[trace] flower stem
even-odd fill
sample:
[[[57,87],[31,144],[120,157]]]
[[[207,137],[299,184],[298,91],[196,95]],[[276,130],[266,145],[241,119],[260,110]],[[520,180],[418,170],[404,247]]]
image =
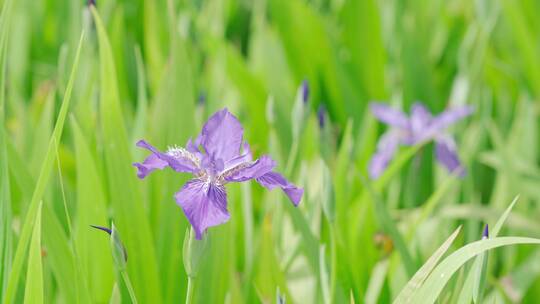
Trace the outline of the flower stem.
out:
[[[193,278],[189,276],[188,275],[188,279],[186,293],[186,299],[185,303],[187,304],[189,304],[192,302],[193,294]]]
[[[330,300],[333,302],[335,298],[336,285],[337,277],[337,238],[336,229],[335,225],[331,224],[331,263],[330,286]]]
[[[299,140],[297,139],[292,142],[292,146],[290,152],[287,162],[285,173],[289,176],[292,171],[298,152],[299,147],[298,144]]]
[[[134,292],[133,288],[126,270],[121,270],[120,272],[125,284],[130,296],[131,301],[133,304],[137,304],[138,303]]]

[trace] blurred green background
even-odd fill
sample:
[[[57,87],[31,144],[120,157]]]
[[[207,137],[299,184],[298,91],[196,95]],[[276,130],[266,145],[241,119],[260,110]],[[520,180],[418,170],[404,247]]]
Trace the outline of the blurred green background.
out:
[[[182,144],[197,134],[208,116],[225,106],[239,118],[256,156],[269,152],[278,162],[278,168],[292,181],[306,189],[300,208],[293,209],[280,191],[266,191],[254,183],[228,185],[230,222],[209,230],[208,248],[195,283],[195,303],[273,303],[279,296],[291,303],[391,303],[412,275],[460,224],[462,229],[452,249],[480,239],[484,223],[494,224],[516,195],[521,195],[500,234],[540,237],[539,97],[540,91],[540,3],[536,0],[332,0],[225,0],[219,1],[141,0],[97,0],[97,11],[103,24],[97,23],[83,0],[0,0],[2,11],[0,22],[0,110],[0,216],[1,299],[8,303],[130,303],[128,291],[113,264],[107,234],[88,228],[90,224],[108,226],[113,219],[129,254],[127,270],[139,303],[176,303],[184,300],[187,282],[181,251],[188,223],[173,197],[188,177],[166,170],[139,181],[131,164],[147,155],[134,144],[143,137],[161,149]],[[477,112],[452,129],[468,173],[464,179],[456,179],[435,163],[431,145],[403,149],[385,176],[374,182],[365,182],[366,168],[383,128],[366,108],[370,101],[383,101],[408,111],[413,102],[422,101],[436,114],[450,105],[473,104]],[[540,248],[514,245],[488,253],[483,292],[485,302],[540,302]],[[467,291],[466,276],[476,269],[469,263],[456,272],[440,296],[440,301],[455,303]],[[298,90],[303,80],[309,82],[309,101],[303,105]],[[320,127],[316,113],[321,104],[327,109],[326,125]]]

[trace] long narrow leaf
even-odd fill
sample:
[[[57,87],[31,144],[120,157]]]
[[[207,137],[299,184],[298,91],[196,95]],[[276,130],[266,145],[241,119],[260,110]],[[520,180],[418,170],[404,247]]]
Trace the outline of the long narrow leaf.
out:
[[[44,303],[43,271],[42,265],[41,236],[41,218],[42,202],[40,202],[37,208],[29,251],[28,266],[26,278],[25,292],[24,299],[24,303],[33,304],[37,304]]]
[[[413,276],[416,270],[416,266],[403,237],[401,233],[398,229],[391,217],[384,203],[378,193],[376,193],[373,186],[363,179],[364,186],[373,201],[375,210],[375,214],[379,223],[384,231],[390,236],[395,244],[398,251],[403,261],[404,266],[408,275]]]
[[[412,299],[412,303],[434,303],[439,296],[445,285],[458,270],[470,259],[486,251],[499,247],[521,244],[533,244],[540,245],[540,239],[523,237],[500,237],[484,240],[477,241],[461,248],[442,261],[433,271],[424,284],[418,291]]]
[[[449,236],[445,242],[441,245],[415,274],[408,282],[395,299],[393,303],[396,304],[407,303],[411,303],[411,299],[418,290],[422,285],[426,279],[433,270],[439,261],[449,248],[461,230],[461,225]]]
[[[84,33],[82,33],[79,42],[70,77],[59,113],[44,161],[41,168],[37,183],[35,187],[27,214],[23,224],[12,267],[9,277],[8,285],[3,299],[4,303],[13,303],[18,285],[26,250],[28,246],[33,225],[33,220],[38,209],[38,204],[41,200],[48,182],[54,165],[56,152],[61,138],[65,120],[69,107],[74,81],[78,66],[81,48],[84,40]]]
[[[101,118],[101,128],[104,145],[104,156],[107,170],[110,194],[110,199],[115,211],[115,221],[118,225],[119,230],[124,232],[123,237],[130,260],[128,267],[137,298],[142,302],[161,302],[161,294],[155,254],[149,222],[144,213],[140,191],[135,185],[136,177],[130,163],[130,150],[128,146],[128,138],[121,109],[117,85],[116,72],[110,44],[102,20],[93,5],[91,9],[97,29],[99,46],[100,62],[100,104],[99,111]]]
[[[477,275],[481,273],[485,263],[486,257],[482,258],[482,254],[475,259],[475,260],[471,268],[468,273],[462,288],[459,295],[459,303],[470,303],[474,296],[478,297],[478,285],[482,279],[482,278]],[[516,196],[508,208],[505,210],[496,223],[494,227],[490,232],[492,238],[497,236],[504,223],[508,217],[519,197],[520,196]]]

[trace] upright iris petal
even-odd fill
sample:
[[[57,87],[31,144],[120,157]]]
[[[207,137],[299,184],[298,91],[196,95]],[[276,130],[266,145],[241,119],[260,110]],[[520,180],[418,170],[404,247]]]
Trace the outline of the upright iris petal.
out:
[[[381,137],[377,146],[377,150],[370,161],[369,168],[370,178],[377,178],[382,174],[393,157],[399,145],[413,145],[428,141],[435,141],[436,145],[435,152],[438,161],[451,172],[460,170],[460,175],[465,174],[458,156],[455,143],[452,137],[448,134],[446,130],[450,125],[471,114],[473,111],[472,107],[466,106],[449,109],[436,116],[432,115],[422,103],[416,103],[412,106],[410,118],[401,111],[394,109],[387,105],[378,103],[371,103],[370,108],[374,116],[382,122],[390,126],[390,130]]]
[[[296,207],[303,196],[303,189],[295,186],[278,173],[273,171],[277,164],[269,155],[264,155],[254,161],[248,143],[243,141],[243,129],[239,121],[226,108],[211,116],[203,127],[201,134],[195,140],[189,139],[185,148],[175,146],[162,153],[142,139],[136,145],[152,152],[142,163],[133,163],[138,170],[137,175],[142,179],[155,170],[169,167],[178,172],[185,172],[193,174],[194,178],[187,182],[175,196],[176,201],[181,208],[194,229],[197,239],[201,239],[205,231],[210,227],[222,224],[228,221],[230,217],[227,207],[227,197],[224,185],[230,182],[242,182],[254,179],[261,185],[268,189],[280,187]]]
[[[243,129],[239,121],[229,112],[225,108],[211,116],[204,126],[201,135],[201,143],[207,154],[226,162],[239,155],[239,154],[243,139]]]

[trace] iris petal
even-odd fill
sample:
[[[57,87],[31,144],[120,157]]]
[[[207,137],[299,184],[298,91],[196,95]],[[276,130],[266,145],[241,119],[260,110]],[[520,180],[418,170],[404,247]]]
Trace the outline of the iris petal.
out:
[[[162,169],[164,168],[163,163],[164,161],[169,166],[174,170],[178,172],[189,172],[194,173],[199,170],[195,157],[190,154],[187,149],[185,154],[179,153],[174,153],[174,155],[170,155],[169,153],[164,153],[159,151],[154,147],[145,141],[141,139],[137,144],[138,147],[144,148],[152,152],[155,158],[147,159],[150,163],[147,165],[145,164],[146,160],[142,163],[134,163],[133,165],[137,167],[141,176],[145,176],[152,171],[157,168]],[[162,161],[162,162],[157,162],[156,158]],[[179,148],[178,151],[182,151],[184,150]],[[153,162],[153,166],[148,165]]]
[[[133,165],[138,168],[137,172],[137,176],[141,179],[145,178],[145,177],[153,171],[157,169],[163,169],[168,166],[168,163],[160,158],[154,154],[150,154],[142,163],[134,163]]]
[[[280,187],[296,207],[298,205],[303,195],[303,189],[297,187],[284,178],[281,174],[274,172],[269,172],[257,178],[256,181],[267,189],[271,190],[277,187]]]
[[[201,135],[201,144],[204,148],[207,154],[211,155],[216,159],[222,159],[224,163],[226,163],[240,154],[240,149],[243,139],[243,129],[240,123],[234,115],[233,115],[225,108],[210,117],[204,126]]]
[[[464,176],[465,172],[461,165],[459,158],[457,154],[455,142],[452,138],[448,136],[443,136],[445,137],[440,137],[436,139],[435,153],[438,161],[447,168],[448,172],[453,172],[457,170],[462,170],[459,173],[460,176]]]
[[[180,191],[176,193],[175,198],[178,204],[182,209],[188,220],[194,229],[196,235],[196,239],[201,239],[204,232],[210,227],[219,225],[228,221],[230,217],[227,207],[227,198],[225,189],[221,186],[210,183],[197,179],[192,179],[186,183]]]
[[[432,124],[431,128],[438,130],[442,130],[447,128],[451,125],[464,118],[470,115],[474,112],[474,108],[471,106],[461,106],[453,108],[446,110],[434,118]]]
[[[422,104],[417,102],[413,105],[411,109],[410,128],[410,132],[412,135],[412,145],[423,141],[429,139],[432,135],[429,131],[429,127],[433,117],[426,107]]]
[[[370,178],[374,179],[379,177],[384,171],[393,157],[396,151],[399,144],[400,138],[399,133],[393,130],[389,131],[382,136],[377,145],[377,150],[371,159],[369,165],[369,172]]]
[[[246,163],[241,164],[234,168],[226,172],[224,172],[223,177],[226,181],[233,182],[241,182],[246,181],[251,179],[255,179],[271,171],[276,165],[275,161],[271,157],[267,155],[263,155],[253,163],[245,165]]]
[[[401,111],[397,110],[393,108],[388,105],[380,103],[370,103],[370,109],[374,116],[378,119],[384,123],[388,124],[388,125],[400,128],[408,128],[409,121],[406,115]]]
[[[227,207],[227,196],[223,185],[229,182],[241,182],[254,179],[269,190],[279,186],[296,206],[300,201],[303,194],[303,189],[296,187],[279,174],[272,171],[276,164],[269,156],[265,155],[253,162],[249,146],[246,141],[240,154],[243,140],[243,128],[237,119],[226,108],[210,116],[198,138],[188,140],[185,148],[172,148],[165,152],[161,152],[142,139],[136,145],[152,152],[143,162],[134,164],[138,169],[138,177],[143,178],[151,172],[157,169],[162,169],[168,166],[179,172],[190,172],[196,177],[187,182],[180,191],[175,194],[175,198],[178,204],[182,209],[193,228],[197,239],[201,239],[206,230],[210,227],[219,225],[228,221],[230,217]]]
[[[228,170],[237,166],[243,163],[251,162],[252,160],[252,156],[249,144],[245,141],[243,146],[243,150],[241,154],[225,163],[225,170]]]

